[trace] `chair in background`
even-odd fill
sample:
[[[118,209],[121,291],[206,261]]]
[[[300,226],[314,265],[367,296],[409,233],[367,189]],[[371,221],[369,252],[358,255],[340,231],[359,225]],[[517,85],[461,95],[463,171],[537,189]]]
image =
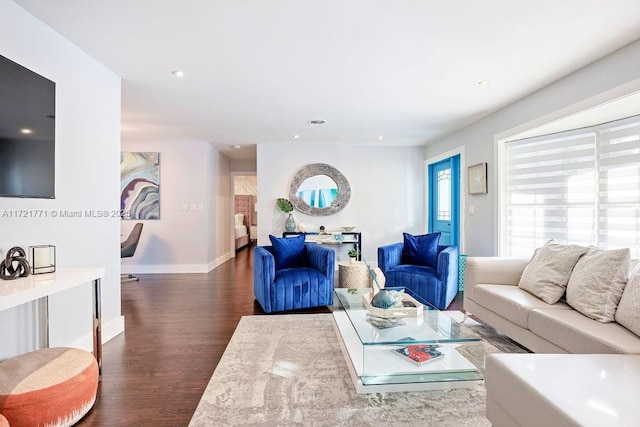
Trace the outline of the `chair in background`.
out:
[[[458,264],[459,252],[457,246],[448,246],[438,245],[439,232],[423,236],[411,236],[404,232],[405,238],[404,242],[378,247],[378,265],[386,278],[386,287],[402,287],[410,289],[430,304],[441,310],[445,310],[456,296],[458,291]]]
[[[333,250],[313,243],[304,244],[305,235],[288,238],[278,238],[270,236],[273,246],[255,246],[254,251],[254,296],[266,313],[304,308],[326,306],[333,304],[335,266],[335,254]]]
[[[143,223],[136,223],[131,232],[125,241],[121,243],[121,258],[131,257],[135,254],[140,238],[143,226]],[[139,277],[132,274],[121,274],[121,282],[134,281],[139,281]]]

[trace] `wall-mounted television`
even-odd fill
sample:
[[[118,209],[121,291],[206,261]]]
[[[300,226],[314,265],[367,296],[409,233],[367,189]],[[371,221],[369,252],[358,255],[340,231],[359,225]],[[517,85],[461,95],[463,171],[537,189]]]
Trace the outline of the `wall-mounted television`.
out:
[[[51,199],[55,198],[55,83],[48,79],[0,55],[0,197],[46,198]]]

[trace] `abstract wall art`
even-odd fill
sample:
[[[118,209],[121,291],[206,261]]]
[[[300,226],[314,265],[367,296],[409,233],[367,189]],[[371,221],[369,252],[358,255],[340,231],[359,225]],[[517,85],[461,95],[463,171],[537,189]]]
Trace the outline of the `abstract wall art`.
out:
[[[481,163],[468,167],[468,192],[470,195],[485,194],[487,193],[487,162]]]
[[[147,220],[160,219],[160,175],[159,152],[121,152],[121,201],[122,219],[141,220]]]

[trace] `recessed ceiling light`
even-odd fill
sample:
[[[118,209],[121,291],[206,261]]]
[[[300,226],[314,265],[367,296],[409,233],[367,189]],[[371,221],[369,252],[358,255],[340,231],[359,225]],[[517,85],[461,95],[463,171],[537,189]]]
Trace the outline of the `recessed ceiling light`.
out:
[[[383,140],[383,136],[378,136],[377,139],[379,140]]]
[[[26,128],[24,128],[20,130],[20,133],[25,134],[32,134],[33,132],[33,130]]]
[[[479,85],[485,87],[483,86],[487,86],[491,83],[490,82],[486,80],[483,80],[478,82]]]
[[[185,71],[179,70],[174,70],[176,71],[172,71],[172,73],[175,77],[180,79],[185,78],[187,74]]]
[[[311,120],[307,123],[315,125],[321,125],[325,124],[325,121],[323,120]]]
[[[235,150],[239,149],[242,147],[239,145],[232,145],[231,148]]]
[[[293,136],[292,134],[292,138],[297,139],[299,138],[299,135],[298,134],[294,134]]]

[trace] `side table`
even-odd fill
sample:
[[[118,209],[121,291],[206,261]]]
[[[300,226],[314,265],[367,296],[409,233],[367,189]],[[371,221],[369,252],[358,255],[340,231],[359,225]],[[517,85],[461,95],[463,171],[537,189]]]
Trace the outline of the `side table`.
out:
[[[338,262],[339,272],[339,287],[344,288],[364,288],[369,287],[369,274],[365,263],[361,261],[354,262]]]

